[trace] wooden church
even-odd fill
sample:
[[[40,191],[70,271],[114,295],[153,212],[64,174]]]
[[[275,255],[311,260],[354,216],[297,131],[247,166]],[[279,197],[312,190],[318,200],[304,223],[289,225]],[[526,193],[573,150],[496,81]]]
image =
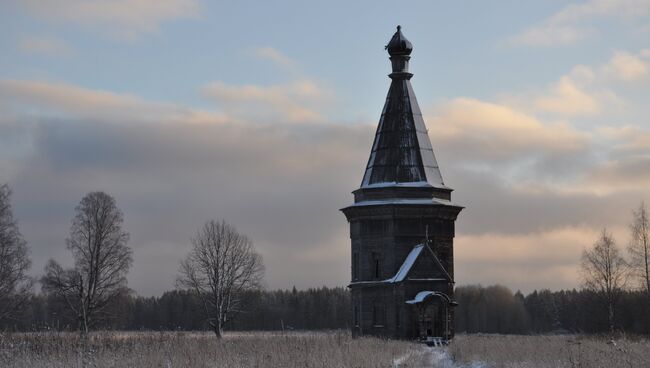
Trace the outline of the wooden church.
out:
[[[386,47],[392,64],[391,83],[360,188],[354,191],[354,204],[342,209],[350,225],[351,249],[351,261],[352,331],[354,336],[369,335],[430,341],[450,340],[454,335],[454,281],[453,242],[456,217],[463,208],[450,202],[452,189],[444,184],[418,103],[410,82],[413,75],[408,70],[412,44],[404,37],[399,26]]]

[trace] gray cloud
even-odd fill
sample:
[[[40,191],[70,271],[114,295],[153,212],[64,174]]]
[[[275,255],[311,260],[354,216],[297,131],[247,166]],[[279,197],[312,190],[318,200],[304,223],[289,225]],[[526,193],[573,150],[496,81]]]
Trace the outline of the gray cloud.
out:
[[[481,173],[452,169],[448,171],[447,180],[456,190],[454,194],[455,201],[468,207],[462,212],[458,222],[458,233],[469,235],[479,235],[489,233],[522,235],[543,232],[547,230],[568,226],[591,226],[596,228],[607,226],[619,226],[629,219],[630,211],[643,197],[644,192],[634,191],[618,191],[605,195],[586,192],[563,192],[548,186],[530,186],[518,187],[498,179],[498,174],[486,172]]]
[[[6,97],[0,120],[1,153],[0,182],[8,182],[14,190],[14,207],[34,259],[33,274],[38,274],[49,257],[65,262],[69,257],[64,245],[74,207],[87,191],[104,190],[113,195],[125,215],[125,227],[132,235],[130,244],[134,249],[134,266],[129,276],[130,286],[145,296],[173,288],[178,262],[188,250],[190,237],[205,220],[222,217],[252,237],[265,258],[269,287],[344,285],[349,279],[349,241],[345,217],[337,210],[353,201],[350,192],[358,187],[376,126],[325,122],[290,123],[278,118],[251,124],[214,111],[202,111],[166,103],[152,103],[133,96],[89,90],[73,86],[14,82],[0,84],[0,95]],[[506,273],[522,274],[533,261],[538,278],[523,278],[515,287],[525,289],[542,285],[553,288],[572,286],[580,247],[590,243],[589,235],[602,226],[623,228],[630,211],[647,191],[638,186],[600,193],[592,189],[589,177],[609,167],[596,158],[591,136],[566,125],[551,125],[506,107],[474,100],[462,100],[462,115],[453,103],[429,120],[431,136],[447,183],[455,189],[454,200],[467,207],[458,220],[458,270],[460,282],[507,282]],[[501,254],[504,263],[495,271],[493,254]],[[546,277],[553,269],[564,275],[554,282]],[[553,246],[553,254],[547,258],[539,249]],[[628,137],[618,133],[619,145]]]
[[[14,188],[14,202],[24,233],[31,245],[36,273],[50,256],[65,257],[64,241],[74,207],[85,193],[92,190],[104,190],[115,196],[125,215],[127,229],[132,235],[131,245],[136,252],[131,285],[142,293],[157,293],[172,287],[178,261],[185,253],[194,230],[209,218],[225,218],[254,239],[265,256],[268,266],[268,281],[271,286],[313,286],[320,283],[343,284],[348,274],[330,270],[346,271],[346,221],[338,209],[351,201],[350,191],[357,186],[372,136],[372,128],[340,125],[312,125],[298,127],[288,123],[259,126],[232,124],[213,125],[121,123],[117,124],[98,121],[60,121],[43,119],[33,124],[34,152],[21,158],[18,172],[11,178],[1,178]],[[317,257],[319,248],[324,246],[341,257]],[[323,277],[304,276],[320,273]]]

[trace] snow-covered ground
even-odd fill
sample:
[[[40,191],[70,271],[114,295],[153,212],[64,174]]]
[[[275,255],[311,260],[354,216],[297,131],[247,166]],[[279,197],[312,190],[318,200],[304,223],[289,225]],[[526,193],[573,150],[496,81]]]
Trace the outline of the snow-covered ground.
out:
[[[576,335],[530,336],[474,334],[476,335],[459,335],[447,347],[437,347],[417,346],[393,361],[393,368],[403,367],[462,368],[490,368],[497,367],[520,368],[562,368],[585,367],[591,368],[650,367],[650,340],[636,337],[628,338],[622,336],[616,339],[594,336]]]
[[[454,363],[449,354],[447,348],[441,347],[430,347],[423,345],[416,350],[407,353],[399,357],[393,361],[393,368],[420,367],[447,368],[488,368],[483,362],[474,362],[469,365],[462,366]]]

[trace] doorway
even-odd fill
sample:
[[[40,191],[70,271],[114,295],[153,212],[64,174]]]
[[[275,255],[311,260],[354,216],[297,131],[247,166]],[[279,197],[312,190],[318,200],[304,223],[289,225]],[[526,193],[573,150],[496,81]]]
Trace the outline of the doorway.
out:
[[[445,314],[446,309],[440,298],[433,297],[435,298],[430,298],[418,308],[419,315],[418,322],[418,327],[419,337],[425,340],[430,339],[435,337],[440,338],[446,338],[448,334],[446,323],[447,319]]]

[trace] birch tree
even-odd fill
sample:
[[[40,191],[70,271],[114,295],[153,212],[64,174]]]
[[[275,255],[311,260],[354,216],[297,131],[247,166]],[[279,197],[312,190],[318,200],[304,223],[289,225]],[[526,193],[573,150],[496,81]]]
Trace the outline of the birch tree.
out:
[[[583,250],[581,268],[585,288],[593,291],[600,295],[606,306],[608,314],[608,320],[610,331],[613,332],[615,324],[615,310],[616,304],[622,293],[626,285],[629,272],[627,263],[621,255],[613,237],[604,228],[599,238],[595,243],[593,248]]]
[[[195,238],[191,241],[192,247],[188,255],[181,263],[177,284],[181,287],[193,290],[200,298],[206,319],[217,338],[221,338],[224,325],[233,315],[241,310],[242,304],[241,296],[244,291],[260,288],[263,279],[264,269],[262,258],[255,250],[252,241],[244,235],[237,232],[235,228],[223,221],[219,222],[213,220],[206,223],[197,233]]]
[[[7,184],[0,185],[0,320],[12,317],[15,313],[30,295],[33,283],[33,279],[27,275],[31,263],[28,257],[28,249],[25,241],[19,230],[17,222],[13,216],[10,200],[11,195],[11,191]]]
[[[57,296],[64,301],[67,307],[77,318],[79,331],[83,334],[108,315],[108,307],[119,297],[128,292],[126,276],[132,262],[132,251],[127,245],[129,234],[122,229],[123,215],[116,205],[114,198],[103,192],[91,192],[84,197],[76,208],[70,231],[70,236],[66,239],[67,249],[71,251],[74,261],[74,267],[67,270],[51,259],[45,267],[45,274],[41,281],[44,292]]]
[[[633,220],[630,226],[631,234],[631,241],[628,250],[630,258],[630,265],[634,274],[638,279],[646,294],[650,297],[650,227],[647,210],[644,202],[641,202],[637,210],[633,212]]]

